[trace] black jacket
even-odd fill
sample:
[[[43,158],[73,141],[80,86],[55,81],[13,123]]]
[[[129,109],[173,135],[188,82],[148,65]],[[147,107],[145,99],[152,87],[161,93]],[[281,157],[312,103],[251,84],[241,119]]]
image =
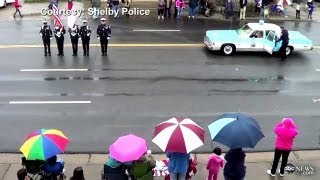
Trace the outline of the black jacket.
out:
[[[66,32],[64,27],[62,28],[56,29],[55,27],[54,31],[55,37],[57,39],[64,39],[64,35]]]
[[[224,171],[224,175],[228,177],[236,179],[239,178],[245,177],[246,172],[246,168],[244,164],[246,155],[245,156],[244,150],[243,152],[241,148],[240,149],[236,149],[228,151],[225,156],[225,160],[228,162],[225,164]]]
[[[106,38],[111,37],[111,27],[108,25],[102,24],[98,26],[97,31],[97,37],[99,37],[101,39],[108,39]]]
[[[79,34],[83,41],[84,40],[90,40],[91,30],[91,28],[87,25],[85,26],[81,26],[80,29]]]
[[[196,8],[198,6],[199,0],[190,0],[189,3],[189,7]]]
[[[50,26],[48,25],[44,25],[43,27],[42,25],[39,33],[41,34],[42,38],[42,39],[46,40],[50,40],[51,37],[52,39],[52,31]]]
[[[242,8],[247,5],[247,0],[241,0],[239,1],[240,7],[241,8]]]

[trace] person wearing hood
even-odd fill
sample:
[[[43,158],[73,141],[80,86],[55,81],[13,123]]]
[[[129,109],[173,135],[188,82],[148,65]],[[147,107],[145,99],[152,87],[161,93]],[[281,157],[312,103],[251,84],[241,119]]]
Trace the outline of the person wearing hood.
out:
[[[224,158],[227,161],[224,168],[224,176],[225,180],[244,180],[244,179],[246,172],[246,166],[244,165],[245,161],[245,156],[246,158],[245,152],[241,149],[243,148],[238,148],[236,149],[232,149],[227,152]]]
[[[206,168],[209,172],[207,180],[218,180],[218,175],[221,167],[222,168],[224,165],[224,160],[221,156],[222,152],[221,148],[217,147],[213,150],[213,153],[214,154],[210,155]]]
[[[281,168],[280,166],[279,174],[282,178],[284,175],[284,170],[287,164],[289,155],[291,151],[293,146],[293,142],[295,138],[298,134],[298,130],[297,127],[294,122],[293,119],[289,118],[284,118],[280,123],[275,126],[274,131],[276,135],[275,150],[273,163],[272,168],[271,170],[267,170],[267,174],[274,177],[276,172],[277,167],[280,159],[282,156]]]
[[[126,173],[126,171],[128,168],[126,165],[116,160],[109,156],[106,163],[104,164],[104,168],[103,173],[104,171],[104,177],[109,180],[128,180],[129,178]]]

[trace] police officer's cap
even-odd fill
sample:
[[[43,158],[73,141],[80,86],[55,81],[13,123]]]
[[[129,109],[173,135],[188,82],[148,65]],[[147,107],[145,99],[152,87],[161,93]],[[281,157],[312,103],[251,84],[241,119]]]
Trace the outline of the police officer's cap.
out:
[[[86,23],[87,23],[87,20],[85,19],[81,22]]]
[[[102,21],[106,21],[106,19],[104,18],[99,19]]]

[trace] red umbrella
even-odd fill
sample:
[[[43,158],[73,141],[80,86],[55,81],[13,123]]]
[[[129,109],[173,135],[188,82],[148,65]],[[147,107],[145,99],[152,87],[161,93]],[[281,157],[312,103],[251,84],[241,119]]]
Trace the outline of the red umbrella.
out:
[[[197,148],[204,145],[204,138],[205,130],[198,125],[190,119],[186,118],[187,119],[179,118],[173,118],[159,124],[155,127],[154,134],[152,142],[156,144],[165,152],[173,152],[188,153]]]

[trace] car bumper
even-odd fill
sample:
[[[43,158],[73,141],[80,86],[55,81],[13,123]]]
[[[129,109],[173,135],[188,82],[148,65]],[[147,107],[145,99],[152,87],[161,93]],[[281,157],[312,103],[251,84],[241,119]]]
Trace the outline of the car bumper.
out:
[[[215,46],[214,43],[210,42],[205,36],[204,41],[204,43],[206,47],[210,50],[220,50],[220,47]]]

